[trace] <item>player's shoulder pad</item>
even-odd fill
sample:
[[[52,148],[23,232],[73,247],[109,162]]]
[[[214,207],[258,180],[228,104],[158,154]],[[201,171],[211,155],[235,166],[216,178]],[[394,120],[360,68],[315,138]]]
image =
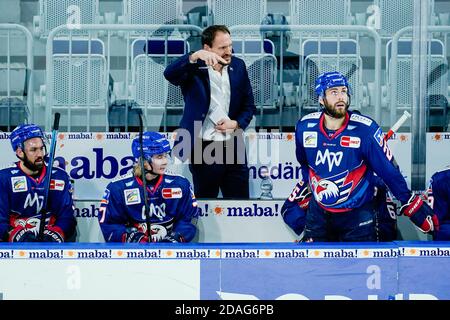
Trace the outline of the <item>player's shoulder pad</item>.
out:
[[[6,165],[2,168],[0,168],[0,172],[10,172],[15,169],[18,169],[17,165],[14,163]]]
[[[444,180],[444,181],[450,178],[450,166],[448,166],[443,169],[434,173],[431,178],[432,181],[436,183],[436,182],[440,180]]]
[[[18,173],[22,173],[16,164],[15,163],[6,166],[0,169],[0,176],[10,176],[15,175]]]
[[[168,173],[164,174],[164,184],[168,186],[169,186],[172,184],[176,185],[185,186],[185,185],[189,186],[190,184],[189,180],[183,176],[178,174],[177,174]]]
[[[69,176],[67,172],[63,169],[57,166],[53,166],[55,167],[52,167],[52,174],[56,174],[58,176],[66,177],[68,178]]]
[[[111,183],[124,180],[127,179],[132,178],[134,177],[132,172],[131,172],[129,173],[128,173],[124,175],[119,176],[111,180]]]
[[[323,112],[313,112],[315,113],[311,113],[306,115],[302,117],[300,121],[303,121],[311,119],[319,119],[322,113]]]
[[[363,124],[369,127],[375,122],[370,118],[366,116],[354,113],[352,113],[349,119],[349,121],[351,121]]]

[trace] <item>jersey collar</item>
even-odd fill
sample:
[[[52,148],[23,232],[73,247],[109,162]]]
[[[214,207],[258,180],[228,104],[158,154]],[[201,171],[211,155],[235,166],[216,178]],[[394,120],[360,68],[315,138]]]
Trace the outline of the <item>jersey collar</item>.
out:
[[[344,122],[341,127],[337,130],[335,132],[331,137],[328,135],[325,129],[325,123],[324,125],[325,115],[323,111],[322,114],[320,118],[320,122],[319,124],[321,133],[329,140],[332,140],[337,136],[344,131],[348,124],[349,120],[349,116],[348,111],[345,115],[345,119]]]
[[[153,195],[158,189],[162,182],[164,177],[163,173],[158,179],[158,180],[154,186],[150,188],[149,187],[147,183],[147,191],[151,194]],[[137,182],[140,186],[143,186],[143,183],[140,177],[135,177],[135,178]]]

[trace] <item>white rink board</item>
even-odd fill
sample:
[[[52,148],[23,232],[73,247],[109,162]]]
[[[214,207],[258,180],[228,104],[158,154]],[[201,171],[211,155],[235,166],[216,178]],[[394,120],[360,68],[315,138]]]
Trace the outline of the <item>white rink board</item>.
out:
[[[260,242],[293,242],[299,238],[284,222],[281,215],[281,208],[284,201],[265,200],[263,201],[250,201],[242,200],[238,202],[227,200],[199,200],[198,205],[201,210],[197,224],[198,232],[193,242],[207,243]],[[76,214],[78,224],[77,229],[78,234],[77,242],[104,242],[98,222],[98,212],[99,202],[93,202],[77,201],[76,204],[77,209]]]

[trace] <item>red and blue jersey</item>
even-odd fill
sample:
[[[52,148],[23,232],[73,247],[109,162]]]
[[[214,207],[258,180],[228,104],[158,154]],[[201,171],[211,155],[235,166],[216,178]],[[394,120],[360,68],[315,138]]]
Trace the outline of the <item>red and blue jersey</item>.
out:
[[[158,177],[154,185],[147,184],[149,213],[152,232],[157,232],[163,236],[175,232],[181,235],[186,242],[192,241],[196,232],[196,227],[193,223],[198,216],[198,209],[196,200],[189,181],[181,176],[164,174]],[[123,234],[127,232],[128,228],[134,227],[146,231],[146,220],[142,180],[131,173],[115,180],[107,185],[102,201],[99,216],[100,226],[106,242],[121,242]]]
[[[45,167],[37,178],[27,175],[21,168],[20,162],[16,162],[13,166],[0,170],[0,239],[6,239],[8,232],[12,229],[12,225],[17,224],[20,219],[20,223],[28,228],[39,228],[40,218],[44,200],[46,183],[46,173],[47,167]],[[65,171],[53,166],[51,178],[46,211],[46,223],[48,223],[61,228],[66,238],[71,236],[75,232],[76,222],[74,214],[74,208],[72,196],[72,188],[69,177]]]
[[[353,113],[349,111],[346,115],[344,122],[341,128],[333,132],[326,131],[323,112],[317,112],[306,115],[296,125],[296,156],[302,168],[302,175],[304,180],[308,180],[314,197],[318,204],[324,209],[331,212],[345,212],[362,206],[373,198],[373,186],[370,180],[374,172],[381,177],[396,198],[402,203],[406,203],[411,196],[411,192],[408,188],[405,180],[395,163],[394,157],[385,140],[383,132],[376,122],[370,118],[359,114]]]
[[[427,193],[428,198],[430,206],[433,208],[433,212],[437,215],[440,223],[443,224],[450,224],[450,166],[445,169],[437,172],[432,175]]]

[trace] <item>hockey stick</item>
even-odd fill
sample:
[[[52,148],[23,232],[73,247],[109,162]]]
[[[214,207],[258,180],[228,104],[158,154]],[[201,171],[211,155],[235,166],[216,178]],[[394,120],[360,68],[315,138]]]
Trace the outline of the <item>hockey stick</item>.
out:
[[[390,139],[394,133],[398,132],[397,131],[403,124],[407,119],[411,117],[411,114],[407,111],[405,109],[404,113],[399,119],[391,128],[385,136],[384,139],[386,141]]]
[[[47,170],[45,178],[45,183],[43,204],[41,210],[39,229],[38,238],[37,236],[38,241],[42,241],[44,233],[45,221],[47,210],[49,192],[51,185],[51,177],[54,159],[58,132],[59,127],[60,113],[55,113],[54,118],[54,122],[53,126],[51,143],[48,163],[47,166]]]
[[[140,158],[141,176],[143,189],[144,203],[144,213],[146,221],[146,224],[148,232],[148,242],[152,242],[151,231],[151,225],[149,212],[148,197],[147,183],[146,183],[144,163],[143,140],[143,125],[142,114],[139,114],[139,136],[140,154]]]

